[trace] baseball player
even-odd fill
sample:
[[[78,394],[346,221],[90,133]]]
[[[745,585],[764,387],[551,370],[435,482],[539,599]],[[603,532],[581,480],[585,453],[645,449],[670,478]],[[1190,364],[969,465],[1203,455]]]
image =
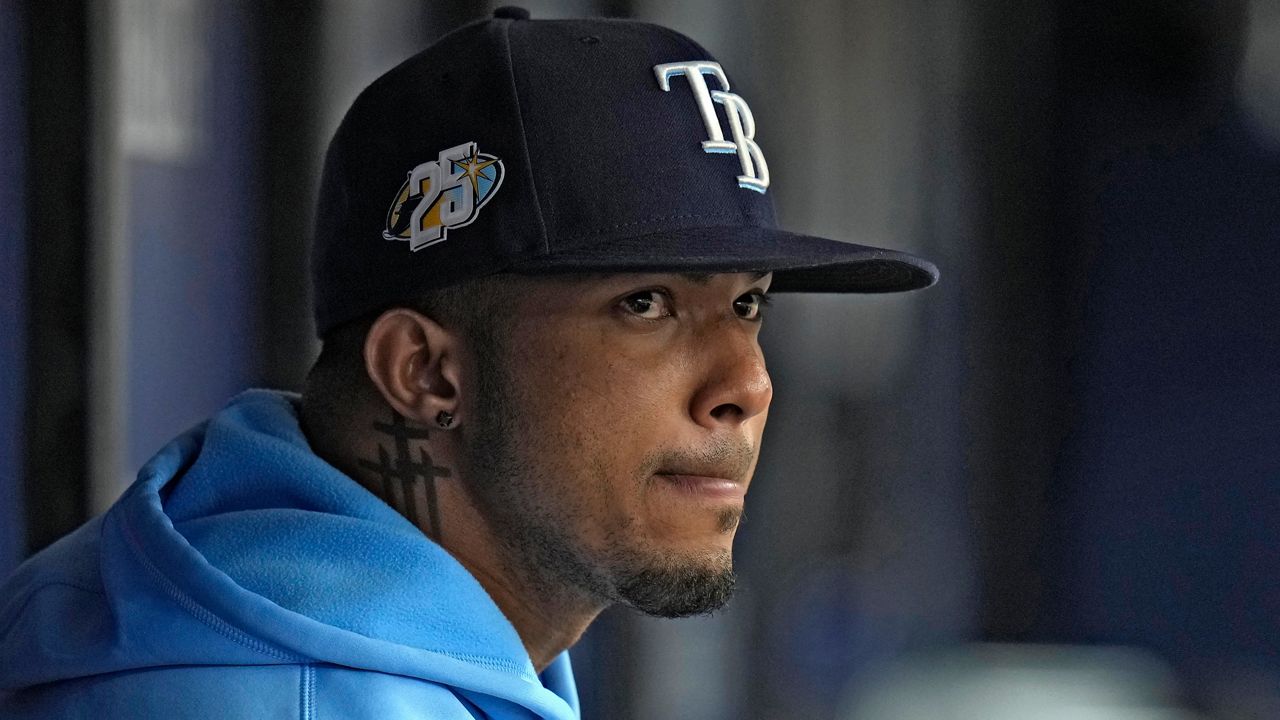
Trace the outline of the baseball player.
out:
[[[573,718],[580,716],[568,651],[602,609],[616,602],[664,618],[708,612],[728,602],[734,583],[731,547],[757,457],[773,390],[757,340],[770,291],[883,292],[919,289],[936,281],[935,267],[910,255],[791,233],[775,228],[769,169],[750,106],[722,66],[694,41],[660,26],[617,20],[540,21],[507,7],[491,19],[459,29],[377,79],[354,102],[329,146],[319,198],[312,258],[316,325],[324,346],[300,396],[254,389],[158,452],[114,507],[21,566],[0,594],[0,713],[6,717]]]

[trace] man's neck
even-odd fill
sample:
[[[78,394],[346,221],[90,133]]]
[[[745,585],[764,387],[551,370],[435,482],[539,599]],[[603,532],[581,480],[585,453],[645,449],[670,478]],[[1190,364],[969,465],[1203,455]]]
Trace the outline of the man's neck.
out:
[[[540,577],[515,563],[516,559],[497,535],[493,526],[484,516],[459,483],[442,484],[439,494],[443,528],[440,537],[434,538],[477,579],[518,632],[536,670],[540,673],[561,653],[576,643],[604,607],[574,592],[568,592],[553,579]]]
[[[536,568],[521,568],[519,558],[508,551],[489,520],[465,490],[454,442],[446,433],[407,420],[387,410],[384,417],[370,417],[365,424],[369,429],[344,447],[331,448],[322,443],[322,433],[307,432],[316,453],[360,483],[416,525],[423,533],[442,546],[475,577],[518,632],[536,670],[541,673],[560,653],[575,644],[604,606],[564,587],[553,579],[540,577]]]

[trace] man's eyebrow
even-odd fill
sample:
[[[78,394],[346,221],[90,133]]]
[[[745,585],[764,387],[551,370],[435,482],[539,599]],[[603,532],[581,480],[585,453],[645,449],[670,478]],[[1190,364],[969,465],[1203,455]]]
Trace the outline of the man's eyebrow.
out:
[[[715,273],[691,272],[684,272],[679,275],[689,281],[697,284],[704,285],[708,283]],[[757,271],[752,274],[752,280],[759,280],[767,275],[772,271]]]

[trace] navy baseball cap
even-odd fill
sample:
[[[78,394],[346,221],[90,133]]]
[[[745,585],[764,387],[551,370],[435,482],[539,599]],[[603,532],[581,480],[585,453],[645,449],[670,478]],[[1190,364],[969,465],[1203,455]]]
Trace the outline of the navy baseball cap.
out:
[[[321,335],[345,321],[459,281],[499,272],[537,274],[575,272],[774,272],[773,291],[878,293],[919,289],[937,282],[934,265],[909,254],[788,232],[776,228],[765,149],[756,142],[755,118],[723,68],[701,46],[681,34],[653,24],[614,19],[533,20],[520,8],[501,8],[489,19],[460,28],[378,78],[358,96],[333,138],[326,157],[319,197],[312,260],[317,332]]]

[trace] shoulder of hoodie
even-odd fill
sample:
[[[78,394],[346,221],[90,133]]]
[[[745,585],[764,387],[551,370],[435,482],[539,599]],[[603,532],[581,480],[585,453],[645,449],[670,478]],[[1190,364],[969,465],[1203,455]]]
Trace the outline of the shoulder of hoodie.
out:
[[[175,666],[105,674],[35,686],[9,693],[0,693],[0,716],[20,720],[55,717],[93,717],[99,720],[118,718],[176,718],[233,720],[237,718],[298,718],[302,720],[339,717],[349,720],[469,720],[486,716],[475,705],[451,688],[421,679],[329,665],[285,664],[253,666]]]
[[[4,641],[30,608],[33,599],[42,592],[53,591],[65,594],[70,605],[104,596],[98,562],[98,543],[102,520],[100,515],[55,542],[23,563],[0,586],[0,644]]]

